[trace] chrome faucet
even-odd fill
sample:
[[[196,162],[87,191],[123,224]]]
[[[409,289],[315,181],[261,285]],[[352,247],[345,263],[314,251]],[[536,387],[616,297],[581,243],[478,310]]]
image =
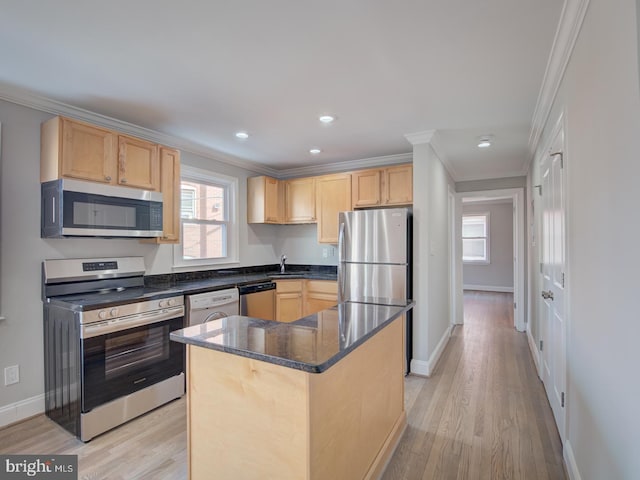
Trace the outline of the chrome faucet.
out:
[[[280,273],[285,273],[285,262],[287,259],[286,255],[282,254],[284,255],[281,255],[280,264]]]

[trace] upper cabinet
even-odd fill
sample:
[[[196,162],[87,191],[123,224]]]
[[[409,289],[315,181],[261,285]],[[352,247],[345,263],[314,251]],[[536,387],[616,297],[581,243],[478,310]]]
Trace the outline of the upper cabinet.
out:
[[[117,177],[116,153],[117,145],[117,134],[111,131],[61,117],[55,117],[41,125],[41,182],[53,180],[64,177],[110,184],[115,184]]]
[[[158,154],[158,145],[147,141],[123,135],[118,135],[118,184],[131,187],[140,188],[146,190],[160,190],[160,164]]]
[[[351,189],[352,185],[351,174],[335,174],[322,176],[316,179],[316,202],[317,220],[318,226],[317,230],[318,242],[323,243],[338,244],[338,214],[342,211],[348,211],[352,209],[351,203],[352,199]]]
[[[291,224],[302,223],[316,223],[316,183],[315,178],[311,177],[285,180],[285,223]]]
[[[284,192],[283,183],[277,179],[265,176],[247,178],[247,223],[262,223],[279,224],[283,222]]]
[[[60,178],[71,178],[95,182],[139,188],[156,191],[160,190],[160,181],[158,148],[156,144],[81,122],[62,117],[55,117],[41,125],[41,182],[48,181]]]
[[[362,208],[378,206],[399,205],[407,205],[413,203],[413,196],[412,187],[413,183],[412,172],[412,164],[391,167],[359,171],[352,173],[352,200],[354,208]]]

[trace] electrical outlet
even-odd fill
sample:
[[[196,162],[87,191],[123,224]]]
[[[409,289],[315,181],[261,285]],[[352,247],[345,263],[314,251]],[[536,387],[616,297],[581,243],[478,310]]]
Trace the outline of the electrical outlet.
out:
[[[330,247],[329,255],[330,257],[334,257],[335,255],[335,247]]]
[[[13,384],[19,383],[19,368],[18,364],[13,366],[5,367],[4,372],[5,382],[5,386]]]

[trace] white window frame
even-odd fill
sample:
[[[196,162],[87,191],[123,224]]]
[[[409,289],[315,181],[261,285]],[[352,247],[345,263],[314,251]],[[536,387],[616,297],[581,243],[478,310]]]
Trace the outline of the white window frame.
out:
[[[484,216],[486,218],[485,222],[486,225],[485,236],[480,237],[466,237],[462,233],[462,239],[486,239],[486,258],[482,260],[470,260],[464,258],[464,247],[463,245],[462,254],[463,264],[478,265],[490,265],[490,212],[486,212],[470,213],[463,213],[462,217],[462,221],[464,225],[464,217],[480,217]]]
[[[227,249],[227,256],[222,258],[188,259],[183,259],[183,235],[180,235],[180,243],[174,245],[173,250],[173,259],[174,269],[235,264],[239,264],[239,234],[238,211],[238,178],[233,177],[221,174],[211,171],[189,166],[183,164],[181,167],[181,180],[188,180],[205,183],[209,183],[226,187],[228,194],[228,216],[226,245]],[[180,218],[180,227],[182,232],[183,219]],[[177,198],[182,198],[180,194]]]

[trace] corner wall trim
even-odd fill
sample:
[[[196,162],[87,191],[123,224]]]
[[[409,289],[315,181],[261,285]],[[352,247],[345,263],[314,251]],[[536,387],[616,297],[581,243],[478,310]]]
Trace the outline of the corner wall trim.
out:
[[[511,287],[491,286],[485,285],[468,285],[467,284],[463,285],[463,290],[486,291],[492,292],[509,293],[513,293],[515,288]]]
[[[563,452],[563,456],[565,464],[570,480],[583,480],[579,472],[578,468],[571,445],[568,439],[564,444]]]
[[[2,407],[0,407],[0,428],[20,421],[45,412],[45,394],[40,394]]]
[[[533,337],[529,328],[528,328],[526,333],[529,346],[530,350],[536,369],[537,375],[541,380],[540,356],[539,352],[537,348],[535,339]]]

